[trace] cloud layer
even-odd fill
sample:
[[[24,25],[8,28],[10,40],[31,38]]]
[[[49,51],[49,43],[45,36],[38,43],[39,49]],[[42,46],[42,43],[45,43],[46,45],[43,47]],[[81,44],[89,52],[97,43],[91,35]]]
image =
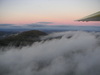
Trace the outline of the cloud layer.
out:
[[[43,39],[53,37],[53,38],[58,36],[62,36],[62,38],[60,39],[54,39],[50,41],[49,40],[44,42],[37,42],[30,47],[24,47],[20,50],[21,49],[17,49],[13,48],[7,51],[3,52],[1,50],[0,55],[0,75],[100,75],[100,33],[91,33],[78,31],[74,32],[70,31],[68,32],[54,33],[42,38]],[[70,38],[67,37],[71,36],[70,37]]]
[[[37,22],[37,24],[47,24],[45,25],[49,24],[53,24],[53,22]]]

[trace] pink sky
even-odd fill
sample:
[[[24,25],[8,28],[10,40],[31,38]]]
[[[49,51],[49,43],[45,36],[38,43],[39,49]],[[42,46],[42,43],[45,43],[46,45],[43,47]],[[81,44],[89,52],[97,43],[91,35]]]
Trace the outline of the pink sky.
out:
[[[20,24],[18,25],[23,24],[30,24],[38,22],[54,22],[55,25],[100,25],[100,22],[81,22],[73,21],[79,19],[96,12],[100,10],[99,5],[100,1],[98,0],[2,0],[0,3],[0,10],[1,8],[0,17],[0,24]]]

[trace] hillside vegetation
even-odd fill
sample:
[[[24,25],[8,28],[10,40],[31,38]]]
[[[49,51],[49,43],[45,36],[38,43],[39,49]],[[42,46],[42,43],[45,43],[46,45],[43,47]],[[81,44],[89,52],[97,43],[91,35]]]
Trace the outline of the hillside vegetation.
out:
[[[11,36],[1,39],[0,40],[0,47],[11,46],[19,47],[22,46],[30,45],[35,42],[38,41],[40,41],[40,38],[38,37],[42,36],[47,35],[46,33],[41,31],[35,30],[30,30],[32,31],[27,31],[17,34]]]

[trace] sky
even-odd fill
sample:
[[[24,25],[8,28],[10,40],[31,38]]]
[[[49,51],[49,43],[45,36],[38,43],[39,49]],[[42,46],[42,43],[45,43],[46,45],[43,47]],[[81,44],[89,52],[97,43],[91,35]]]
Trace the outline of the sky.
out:
[[[0,0],[0,24],[14,24],[19,25],[30,24],[43,23],[41,24],[45,23],[47,25],[99,25],[100,27],[100,22],[78,22],[74,20],[76,20],[84,17],[94,13],[100,11],[100,0]]]

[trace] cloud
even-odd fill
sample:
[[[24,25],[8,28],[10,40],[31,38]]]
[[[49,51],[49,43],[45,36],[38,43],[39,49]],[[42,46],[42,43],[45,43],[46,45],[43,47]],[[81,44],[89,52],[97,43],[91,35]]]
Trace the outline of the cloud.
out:
[[[0,28],[14,28],[27,27],[42,27],[46,26],[50,24],[53,24],[53,22],[35,22],[37,23],[29,24],[25,24],[22,26],[18,26],[14,24],[0,24]]]
[[[13,26],[13,24],[0,24],[0,27],[6,27]]]
[[[53,22],[35,22],[37,23],[29,24],[25,24],[26,26],[31,27],[45,27],[49,25],[49,24],[53,24]]]
[[[19,50],[20,49],[15,49],[13,48],[8,50],[4,52],[1,51],[0,54],[0,75],[100,75],[100,32],[96,33],[89,32],[75,31],[71,31],[67,32],[55,33],[49,35],[46,37],[45,38],[60,36],[62,36],[62,38],[60,39],[54,39],[50,41],[41,42],[37,42],[30,47],[23,47],[23,48]],[[99,37],[97,39],[96,36],[98,33],[99,35]],[[71,36],[71,38],[67,38],[70,36]]]
[[[24,26],[33,27],[43,27],[47,25],[45,25],[34,23],[32,24],[27,24]]]
[[[7,28],[16,28],[14,24],[0,24],[0,28],[6,29]]]
[[[12,29],[23,28],[23,26],[18,26],[14,24],[0,24],[0,28],[6,28],[10,29],[8,28]]]
[[[53,24],[55,22],[37,22],[37,24],[45,24],[43,25]]]

